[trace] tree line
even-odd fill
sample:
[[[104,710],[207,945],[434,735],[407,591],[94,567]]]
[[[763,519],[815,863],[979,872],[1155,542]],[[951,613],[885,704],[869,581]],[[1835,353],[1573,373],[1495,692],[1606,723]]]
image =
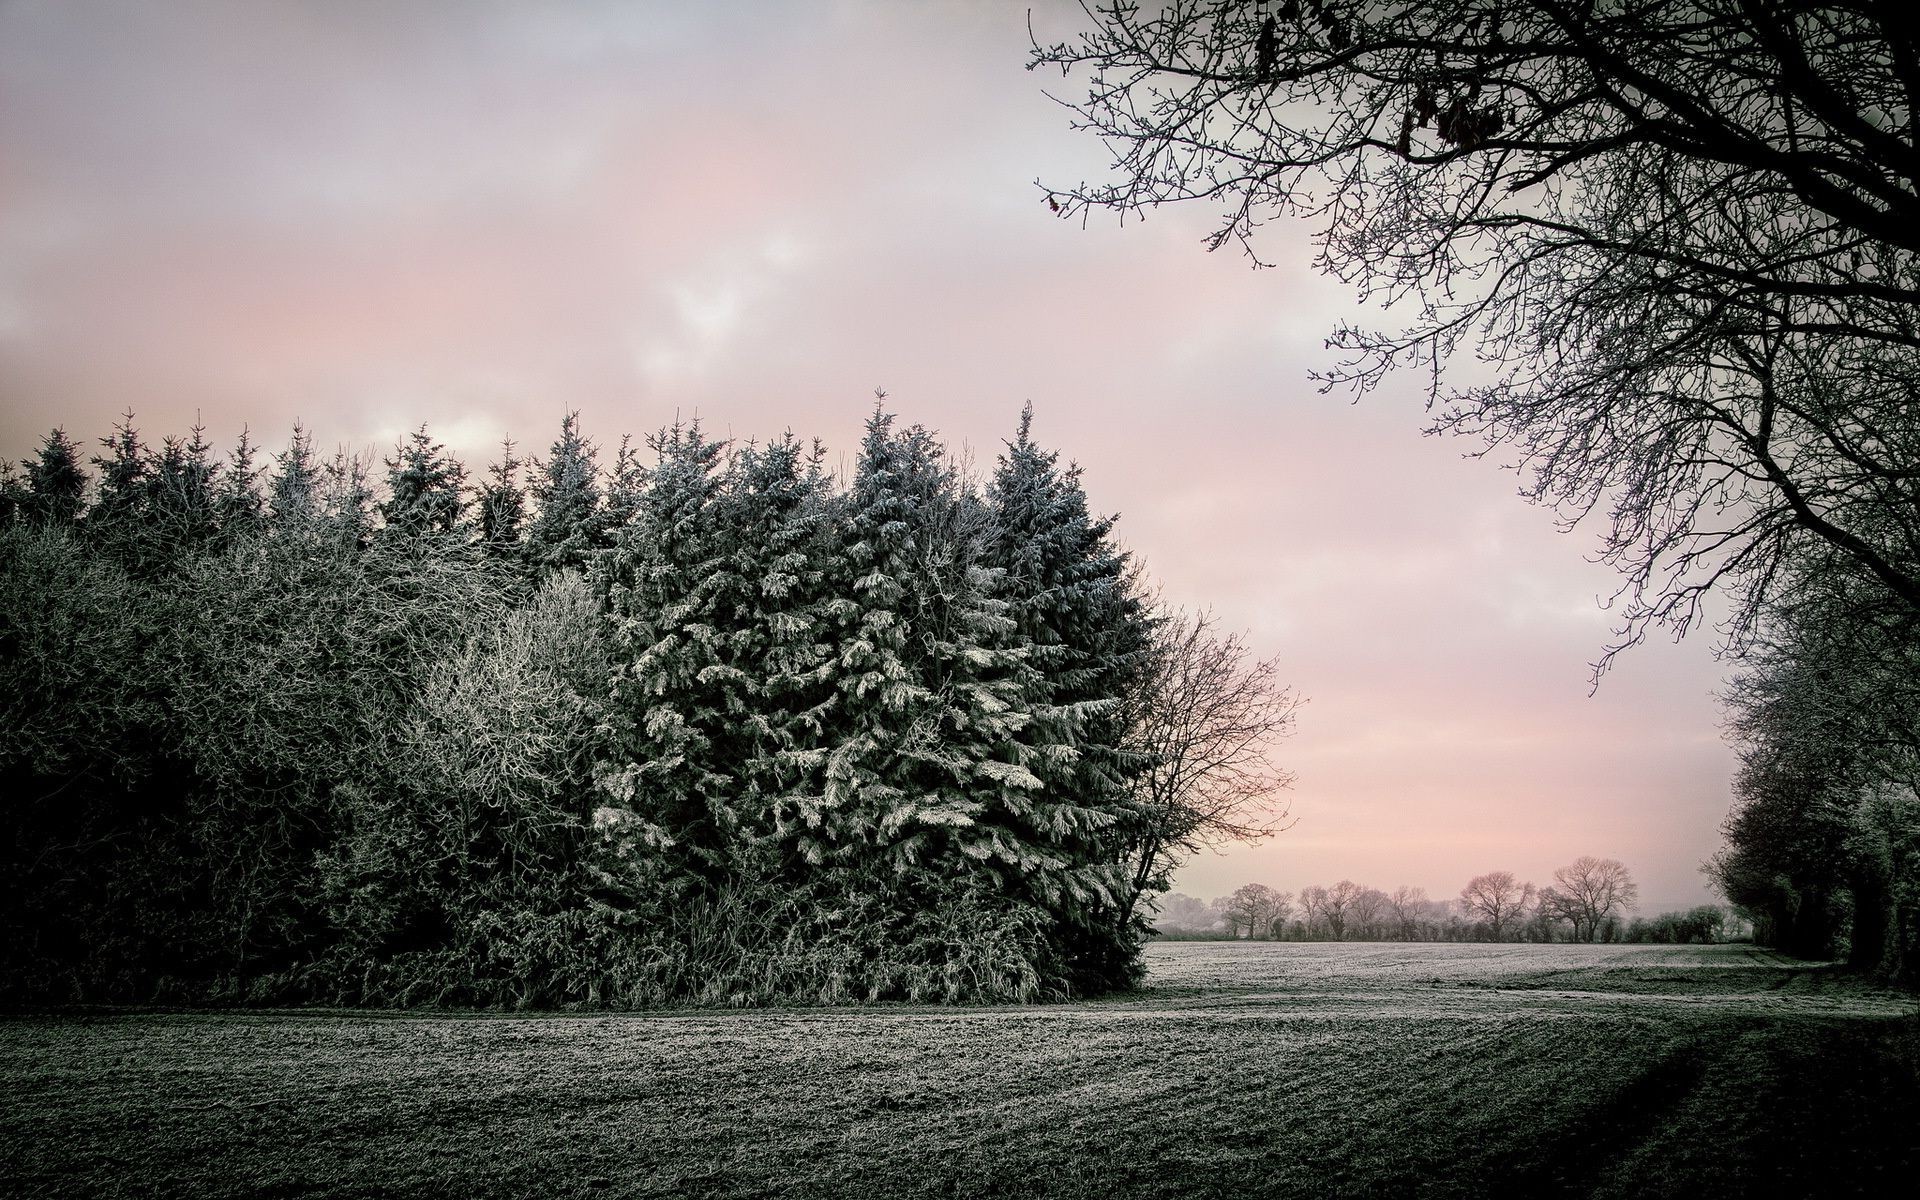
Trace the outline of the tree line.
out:
[[[220,456],[199,429],[149,446],[129,416],[89,455],[61,429],[0,483],[0,875],[0,999],[520,1005],[1031,998],[1099,993],[1137,980],[1142,900],[1190,848],[1252,825],[1285,775],[1260,764],[1290,724],[1293,698],[1207,619],[1157,610],[1139,568],[1088,504],[1078,470],[1032,440],[1029,408],[985,482],[970,478],[932,432],[876,405],[848,479],[830,476],[819,442],[722,443],[693,422],[620,442],[608,465],[569,413],[545,457],[524,460],[511,441],[478,480],[421,426],[380,459],[318,452],[304,427],[270,456],[245,437]],[[1243,750],[1221,770],[1170,779],[1168,757],[1227,735]],[[1238,698],[1199,714],[1191,706],[1212,688]]]
[[[1476,876],[1453,898],[1430,898],[1424,888],[1400,886],[1390,892],[1344,879],[1330,886],[1308,886],[1295,893],[1252,882],[1208,903],[1176,892],[1161,899],[1154,929],[1162,936],[1216,936],[1262,940],[1400,941],[1715,941],[1722,932],[1725,917],[1710,905],[1685,914],[1663,914],[1652,921],[1628,920],[1638,889],[1623,863],[1584,855],[1554,872],[1554,884],[1539,888],[1504,870]]]
[[[1364,393],[1409,367],[1426,388],[1431,431],[1459,435],[1521,474],[1523,496],[1598,534],[1599,556],[1619,571],[1616,636],[1593,667],[1596,685],[1613,657],[1659,631],[1679,636],[1713,620],[1736,676],[1727,695],[1730,732],[1742,751],[1724,847],[1707,872],[1765,945],[1899,977],[1920,971],[1920,408],[1920,171],[1915,170],[1920,41],[1898,6],[1658,0],[1624,6],[1499,0],[1385,6],[1341,0],[1174,0],[1150,7],[1114,0],[1082,8],[1069,37],[1034,43],[1029,64],[1076,78],[1075,123],[1112,149],[1114,178],[1050,189],[1042,201],[1065,218],[1199,200],[1219,215],[1208,249],[1235,244],[1259,262],[1266,227],[1283,218],[1313,223],[1317,267],[1406,324],[1333,329],[1323,384]]]

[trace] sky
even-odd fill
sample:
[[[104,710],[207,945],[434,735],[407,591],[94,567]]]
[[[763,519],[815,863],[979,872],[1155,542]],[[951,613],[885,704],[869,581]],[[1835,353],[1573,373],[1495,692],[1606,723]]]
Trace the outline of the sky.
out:
[[[1453,897],[1473,874],[1505,869],[1539,882],[1581,854],[1622,859],[1640,882],[1643,913],[1711,901],[1698,867],[1717,847],[1736,759],[1722,738],[1711,633],[1635,648],[1590,696],[1588,667],[1608,642],[1613,574],[1591,561],[1598,531],[1557,532],[1552,515],[1517,498],[1518,479],[1456,439],[1427,438],[1417,379],[1401,379],[1361,401],[1319,393],[1309,377],[1339,319],[1380,320],[1312,271],[1309,226],[1264,230],[1267,271],[1201,245],[1215,213],[1167,208],[1142,221],[1056,219],[1042,188],[1103,176],[1109,157],[1044,91],[1074,96],[1074,81],[1027,70],[1027,9],[1017,3],[583,3],[0,0],[0,456],[24,457],[55,424],[91,443],[130,408],[146,434],[182,433],[197,417],[222,445],[246,430],[274,450],[300,419],[321,446],[381,450],[422,421],[479,473],[505,435],[542,454],[571,408],[602,447],[689,416],[730,437],[821,436],[844,465],[876,392],[986,469],[1030,400],[1038,439],[1083,465],[1087,491],[1173,604],[1211,609],[1308,700],[1277,761],[1296,774],[1287,833],[1186,863],[1175,889],[1208,898],[1253,881],[1289,890],[1344,879]],[[1043,39],[1070,33],[1077,8],[1035,11]]]

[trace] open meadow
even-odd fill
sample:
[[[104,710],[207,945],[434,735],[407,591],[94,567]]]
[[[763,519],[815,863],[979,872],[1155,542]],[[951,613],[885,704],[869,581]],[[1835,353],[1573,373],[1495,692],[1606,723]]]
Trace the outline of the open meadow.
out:
[[[0,1158],[7,1195],[916,1196],[1582,1196],[1907,1195],[1920,1157],[1915,1000],[1751,947],[1215,943],[1151,945],[1149,988],[1126,998],[1057,1006],[515,1015],[339,1012],[108,1012],[10,1017],[0,1024]]]

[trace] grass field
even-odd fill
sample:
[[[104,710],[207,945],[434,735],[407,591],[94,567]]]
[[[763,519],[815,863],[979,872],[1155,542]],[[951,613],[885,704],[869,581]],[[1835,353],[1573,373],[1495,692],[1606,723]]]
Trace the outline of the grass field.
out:
[[[1920,1048],[1913,999],[1749,948],[1176,943],[1150,947],[1150,988],[1129,998],[1051,1007],[522,1016],[316,1012],[57,1015],[0,1020],[0,1163],[9,1195],[892,1196],[1606,1196],[1910,1195],[1920,1163]]]

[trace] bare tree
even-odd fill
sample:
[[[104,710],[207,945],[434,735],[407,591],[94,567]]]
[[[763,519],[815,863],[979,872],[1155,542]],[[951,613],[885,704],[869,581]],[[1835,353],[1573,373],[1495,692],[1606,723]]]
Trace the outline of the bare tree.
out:
[[[1637,898],[1637,888],[1625,866],[1617,860],[1583,856],[1554,872],[1556,885],[1553,890],[1556,908],[1572,922],[1575,940],[1593,942],[1606,923],[1624,914]]]
[[[1113,147],[1117,179],[1048,193],[1063,217],[1197,199],[1223,212],[1210,246],[1236,243],[1256,258],[1260,228],[1282,215],[1316,223],[1319,269],[1409,317],[1406,329],[1339,328],[1332,341],[1349,355],[1322,380],[1368,391],[1393,369],[1417,367],[1429,382],[1434,429],[1468,435],[1530,475],[1525,494],[1572,521],[1604,511],[1603,557],[1623,571],[1619,636],[1595,669],[1659,624],[1684,634],[1713,590],[1735,601],[1728,639],[1738,649],[1803,580],[1789,565],[1810,557],[1864,585],[1862,601],[1913,620],[1920,612],[1920,429],[1910,409],[1920,373],[1920,171],[1914,153],[1920,61],[1909,16],[1896,4],[1813,5],[1775,0],[1650,0],[1629,5],[1536,0],[1263,3],[1258,0],[1115,0],[1085,9],[1087,26],[1065,41],[1035,43],[1031,65],[1085,73],[1075,122]],[[1471,362],[1471,376],[1456,385],[1455,356]]]
[[[1283,902],[1281,894],[1263,884],[1253,883],[1242,886],[1228,897],[1224,911],[1236,929],[1246,927],[1249,938],[1262,939],[1270,935],[1272,923]]]
[[[1357,890],[1351,903],[1349,916],[1351,925],[1355,933],[1364,940],[1376,940],[1380,937],[1384,923],[1390,908],[1390,898],[1380,889],[1362,886]]]
[[[1130,852],[1132,889],[1122,915],[1129,921],[1141,895],[1164,889],[1177,862],[1205,848],[1264,839],[1291,825],[1277,796],[1292,783],[1292,776],[1270,762],[1274,744],[1292,731],[1300,698],[1279,683],[1277,660],[1254,660],[1239,634],[1220,635],[1210,614],[1171,613],[1160,618],[1134,698],[1132,751],[1145,766],[1136,779],[1136,798],[1145,816]]]
[[[1284,937],[1287,924],[1293,909],[1293,894],[1285,891],[1275,891],[1272,895],[1273,900],[1267,935],[1277,940]]]
[[[1314,937],[1320,925],[1325,922],[1329,897],[1328,889],[1322,886],[1314,885],[1302,889],[1299,894],[1299,898],[1304,926],[1308,937]]]
[[[1346,939],[1349,915],[1357,898],[1363,889],[1351,880],[1342,880],[1326,890],[1323,913],[1334,941]]]
[[[1531,883],[1521,883],[1511,872],[1497,871],[1474,877],[1461,891],[1461,900],[1468,912],[1488,925],[1492,940],[1499,941],[1519,921],[1533,897],[1535,889]]]
[[[1154,924],[1157,932],[1197,934],[1218,931],[1221,923],[1219,912],[1206,903],[1192,896],[1181,893],[1173,893],[1156,899]]]
[[[1403,885],[1396,888],[1388,899],[1397,937],[1405,941],[1417,940],[1419,933],[1419,924],[1429,902],[1424,889]]]

